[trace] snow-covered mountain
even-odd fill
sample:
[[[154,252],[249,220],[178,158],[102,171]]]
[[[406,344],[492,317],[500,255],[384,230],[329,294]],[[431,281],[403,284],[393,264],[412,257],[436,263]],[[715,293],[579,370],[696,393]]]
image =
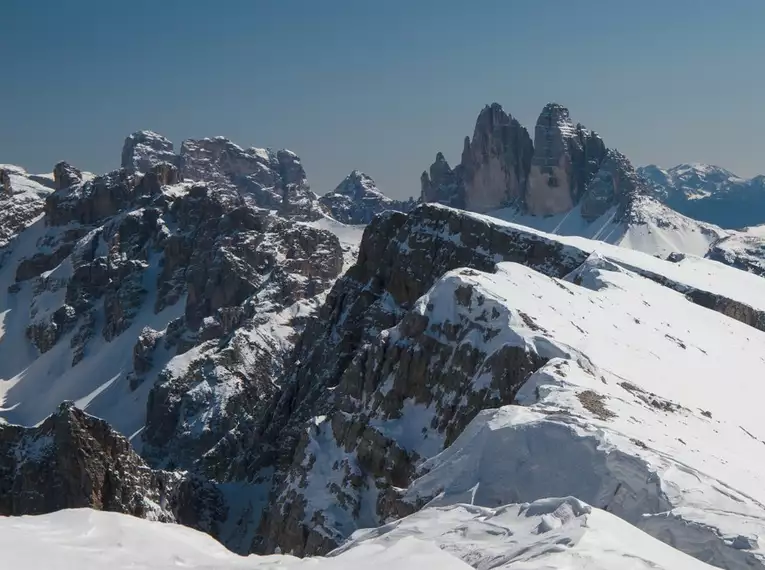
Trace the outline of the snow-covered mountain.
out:
[[[742,178],[723,168],[705,164],[695,163],[693,164],[682,164],[665,170],[655,165],[637,168],[638,173],[646,180],[651,195],[673,209],[687,216],[723,227],[736,229],[765,223],[765,176],[761,175],[748,179]]]
[[[466,137],[460,164],[452,170],[442,153],[438,153],[435,162],[421,177],[422,201],[439,203],[491,215],[559,235],[577,235],[621,245],[663,257],[677,251],[704,256],[711,243],[729,234],[718,227],[689,218],[665,206],[650,196],[649,189],[624,155],[606,146],[598,134],[571,120],[568,109],[556,103],[546,105],[537,120],[533,142],[526,129],[495,102],[485,107],[478,116],[472,140]]]
[[[765,225],[747,228],[739,232],[735,232],[730,235],[715,242],[707,253],[706,257],[765,277]]]
[[[392,199],[384,195],[377,187],[373,179],[364,173],[354,169],[333,191],[320,197],[319,201],[333,218],[343,223],[355,225],[368,224],[374,216],[388,210],[407,212],[415,206],[414,199],[402,201]]]
[[[372,187],[337,192],[353,213],[383,207],[364,229],[336,220],[310,188],[299,158],[288,150],[245,149],[223,138],[186,140],[177,155],[170,140],[146,130],[127,137],[119,170],[90,179],[66,163],[56,165],[51,189],[17,170],[4,176],[17,188],[5,197],[21,214],[8,223],[0,273],[0,417],[9,424],[0,425],[0,515],[44,514],[61,509],[87,507],[146,518],[148,522],[79,509],[40,518],[3,519],[0,541],[35,527],[53,548],[75,545],[69,527],[90,537],[68,553],[83,567],[111,561],[115,533],[149,545],[135,559],[176,557],[192,567],[285,565],[402,564],[489,567],[686,567],[765,568],[765,450],[759,416],[759,378],[765,371],[765,282],[740,234],[684,218],[642,193],[638,176],[623,156],[602,146],[596,134],[566,122],[562,107],[549,107],[538,125],[543,145],[528,142],[517,124],[492,105],[483,116],[457,170],[432,168],[424,190],[483,210],[483,215],[428,202],[401,213],[379,198],[367,205]],[[236,558],[191,531],[155,522],[179,523],[207,533],[238,554],[329,555],[307,564],[288,556]],[[43,564],[43,549],[26,553],[18,540],[13,554],[21,562]],[[713,242],[726,264],[702,258]]]

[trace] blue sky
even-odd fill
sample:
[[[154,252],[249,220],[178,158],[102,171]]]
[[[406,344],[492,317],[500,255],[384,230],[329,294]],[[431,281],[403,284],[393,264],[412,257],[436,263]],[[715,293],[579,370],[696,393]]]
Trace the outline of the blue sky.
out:
[[[166,135],[179,146],[184,138],[224,135],[243,146],[287,147],[301,155],[314,191],[321,193],[334,187],[354,167],[366,171],[392,197],[419,193],[419,175],[441,149],[452,164],[458,162],[464,135],[472,133],[475,118],[484,104],[497,101],[531,130],[544,103],[554,100],[569,106],[574,120],[594,129],[637,164],[653,162],[667,166],[687,161],[713,162],[746,176],[765,171],[765,3],[761,0],[581,0],[385,0],[131,0],[2,0],[0,39],[0,162],[20,164],[33,171],[50,171],[55,161],[66,160],[83,169],[102,172],[118,166],[123,138],[134,130],[151,129]]]

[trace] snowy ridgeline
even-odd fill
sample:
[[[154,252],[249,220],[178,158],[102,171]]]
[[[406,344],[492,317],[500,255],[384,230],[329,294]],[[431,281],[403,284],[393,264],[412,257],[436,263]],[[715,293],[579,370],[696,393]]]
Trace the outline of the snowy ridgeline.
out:
[[[164,570],[168,568],[186,568],[190,570],[244,569],[353,570],[360,568],[372,570],[421,570],[425,569],[454,570],[480,568],[612,570],[616,568],[635,570],[699,570],[710,567],[656,540],[610,514],[590,507],[573,498],[545,500],[523,505],[511,505],[495,509],[458,505],[447,508],[429,508],[379,529],[358,532],[348,543],[327,557],[304,559],[281,555],[239,557],[205,534],[180,526],[147,521],[124,515],[82,509],[61,511],[48,515],[0,519],[0,548],[2,567],[11,570],[104,570]]]
[[[414,306],[396,307],[425,325],[416,335],[402,324],[382,331],[372,344],[389,354],[439,347],[446,370],[460,368],[459,355],[469,354],[482,363],[466,382],[465,396],[495,390],[492,363],[509,348],[520,349],[541,363],[524,382],[511,405],[481,411],[446,448],[443,430],[435,430],[447,407],[461,403],[441,385],[422,398],[405,392],[400,412],[362,418],[372,430],[413,455],[413,475],[396,499],[411,508],[428,507],[395,523],[380,515],[374,480],[359,501],[361,515],[338,502],[337,489],[348,490],[344,462],[357,470],[356,458],[332,434],[330,422],[317,420],[316,436],[306,447],[322,451],[305,463],[307,484],[287,488],[305,499],[304,525],[320,520],[347,536],[356,528],[390,523],[376,530],[359,531],[331,557],[303,562],[291,557],[239,558],[193,530],[89,511],[66,511],[44,517],[0,520],[0,559],[14,567],[130,568],[313,567],[490,568],[678,568],[705,566],[683,552],[725,568],[765,567],[765,500],[765,430],[759,422],[765,339],[765,280],[693,255],[669,262],[618,245],[663,255],[674,250],[703,253],[708,239],[720,237],[689,226],[688,235],[677,233],[685,218],[670,227],[644,216],[642,225],[617,226],[606,219],[593,236],[616,245],[578,237],[553,236],[487,217],[434,206],[417,210],[409,219],[425,218],[420,228],[403,228],[399,254],[403,255],[427,238],[433,252],[450,242],[496,262],[506,258],[475,243],[494,245],[488,237],[502,234],[529,245],[524,261],[538,268],[500,262],[494,274],[463,268],[444,274]],[[146,325],[163,332],[183,311],[182,303],[154,310],[160,256],[150,255],[142,281],[149,292],[146,303],[123,334],[108,340],[97,335],[86,358],[72,366],[71,343],[62,341],[40,356],[23,340],[28,319],[46,317],[65,300],[61,283],[71,279],[71,259],[40,275],[52,288],[14,282],[16,265],[33,254],[52,232],[64,233],[37,220],[21,236],[0,273],[0,290],[17,290],[0,301],[0,374],[6,417],[33,425],[65,398],[108,420],[128,437],[144,429],[147,393],[154,383],[128,387],[135,337]],[[275,345],[285,353],[291,346],[291,322],[324,299],[321,295],[274,310],[248,332],[254,347]],[[361,229],[324,218],[295,222],[295,227],[328,230],[338,236],[345,268],[353,262]],[[158,351],[154,365],[182,377],[202,350],[195,347],[175,356]],[[708,306],[685,297],[693,290],[723,299]],[[227,383],[217,382],[221,401],[230,397]],[[564,235],[565,216],[548,229]],[[390,367],[406,367],[406,359],[390,357]],[[163,191],[183,193],[188,189],[178,184]],[[429,224],[439,215],[455,223]],[[202,421],[188,424],[204,433]],[[573,495],[576,500],[545,499]],[[501,506],[539,501],[530,506]],[[566,272],[552,272],[557,262]],[[202,407],[198,417],[212,415]]]

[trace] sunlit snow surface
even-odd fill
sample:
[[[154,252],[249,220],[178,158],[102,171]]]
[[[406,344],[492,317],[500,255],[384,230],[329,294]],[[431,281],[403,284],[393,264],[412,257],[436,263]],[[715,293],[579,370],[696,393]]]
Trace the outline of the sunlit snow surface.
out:
[[[484,509],[463,505],[442,509],[427,509],[391,525],[379,529],[358,532],[347,545],[325,558],[299,559],[286,555],[240,557],[230,552],[207,535],[182,526],[151,522],[124,515],[82,509],[61,511],[37,517],[0,518],[0,548],[2,567],[11,570],[161,570],[180,567],[192,570],[244,569],[329,570],[466,570],[470,568],[556,569],[589,570],[700,570],[711,568],[665,545],[609,514],[569,498],[542,501],[529,505],[512,505],[498,509]]]
[[[765,431],[761,420],[762,378],[765,374],[765,333],[688,301],[682,295],[619,266],[596,254],[566,280],[551,279],[518,264],[502,263],[495,275],[460,269],[445,275],[413,309],[428,317],[430,331],[448,330],[448,323],[483,323],[501,332],[487,341],[471,340],[487,358],[507,346],[523,347],[551,360],[528,379],[517,396],[517,405],[482,411],[451,446],[422,465],[424,474],[405,491],[409,500],[439,505],[467,502],[487,507],[570,494],[615,514],[687,552],[730,568],[745,568],[756,559],[761,566],[764,556],[759,537],[765,537]],[[456,303],[456,290],[472,290],[469,306]]]
[[[493,217],[560,236],[578,236],[628,248],[664,258],[671,253],[676,252],[704,256],[712,242],[731,233],[716,226],[686,217],[650,198],[642,197],[635,200],[633,211],[638,221],[627,223],[616,221],[617,215],[616,208],[612,208],[597,219],[589,222],[582,218],[579,205],[567,213],[544,217],[527,215],[514,208],[508,208],[488,213]]]

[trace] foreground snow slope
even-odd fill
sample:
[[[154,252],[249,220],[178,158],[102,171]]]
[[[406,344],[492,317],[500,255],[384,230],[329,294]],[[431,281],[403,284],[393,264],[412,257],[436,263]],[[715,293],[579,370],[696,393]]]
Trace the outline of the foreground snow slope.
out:
[[[760,311],[765,310],[765,280],[758,276],[721,263],[712,261],[693,254],[682,254],[674,256],[671,262],[646,252],[622,245],[574,235],[562,235],[552,234],[513,222],[502,221],[491,216],[470,213],[470,217],[484,220],[487,224],[507,228],[503,231],[524,232],[559,242],[564,245],[575,248],[587,253],[595,253],[634,271],[642,275],[658,278],[676,289],[691,288],[723,296],[746,305]]]
[[[358,533],[348,544],[326,558],[300,559],[284,555],[238,557],[204,534],[178,525],[155,523],[127,516],[84,509],[60,511],[49,515],[0,519],[0,550],[3,568],[37,570],[52,568],[63,570],[163,570],[177,566],[194,570],[241,569],[349,570],[359,568],[375,570],[421,570],[428,567],[449,570],[504,568],[532,569],[565,568],[588,570],[634,569],[701,570],[709,567],[655,540],[609,514],[590,507],[572,498],[543,500],[530,505],[513,505],[496,509],[484,509],[463,505],[445,509],[428,509],[386,527]]]
[[[529,377],[516,396],[517,405],[482,411],[449,448],[421,465],[422,476],[404,492],[408,503],[439,505],[467,502],[488,507],[551,496],[572,495],[615,514],[668,543],[703,560],[728,568],[763,567],[765,551],[758,538],[765,536],[765,427],[760,420],[764,391],[759,380],[765,373],[765,333],[687,301],[683,296],[595,254],[565,280],[551,279],[520,265],[503,263],[495,275],[460,269],[444,276],[412,310],[427,317],[429,333],[448,342],[449,330],[477,325],[496,327],[496,336],[468,338],[455,351],[476,347],[488,359],[506,346],[519,346],[546,359],[547,363]]]

